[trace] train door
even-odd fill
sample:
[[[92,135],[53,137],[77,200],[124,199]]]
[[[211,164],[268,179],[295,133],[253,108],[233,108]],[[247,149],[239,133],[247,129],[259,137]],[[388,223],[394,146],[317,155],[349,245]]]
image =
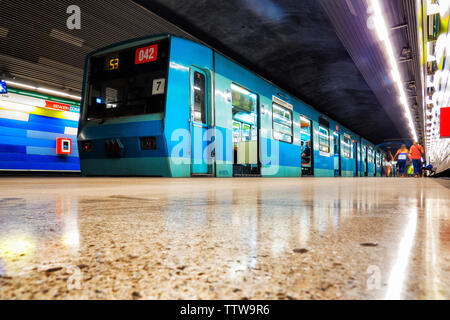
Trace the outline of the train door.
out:
[[[191,106],[190,126],[191,136],[191,174],[193,175],[212,174],[212,162],[211,160],[212,154],[207,152],[208,136],[207,138],[208,130],[209,113],[208,90],[208,82],[206,73],[199,69],[191,66],[190,80],[191,84],[190,104]]]
[[[375,176],[381,176],[381,172],[382,168],[380,160],[381,160],[381,156],[379,152],[377,150],[376,155],[376,157],[377,167]]]
[[[353,157],[355,161],[355,167],[354,176],[357,177],[359,176],[359,172],[360,154],[360,148],[359,144],[355,141],[353,143]]]
[[[378,176],[378,173],[380,169],[379,162],[379,153],[376,151],[374,151],[375,157],[375,165],[374,176]]]
[[[367,148],[364,144],[362,147],[362,156],[361,154],[362,160],[362,176],[367,176]]]
[[[312,121],[303,116],[300,116],[300,127],[301,149],[301,159],[302,175],[313,175],[313,152],[312,145],[313,147],[312,140]]]
[[[369,176],[369,162],[370,158],[369,153],[370,152],[369,148],[365,147],[365,152],[366,150],[365,155],[364,164],[365,176]]]
[[[256,94],[242,87],[235,84],[231,84],[232,107],[233,127],[233,176],[247,176],[260,175],[259,154],[258,148],[259,134],[259,116],[258,99]]]
[[[340,176],[341,174],[341,160],[340,153],[341,155],[340,140],[340,135],[336,132],[335,131],[333,135],[334,147],[334,176]]]

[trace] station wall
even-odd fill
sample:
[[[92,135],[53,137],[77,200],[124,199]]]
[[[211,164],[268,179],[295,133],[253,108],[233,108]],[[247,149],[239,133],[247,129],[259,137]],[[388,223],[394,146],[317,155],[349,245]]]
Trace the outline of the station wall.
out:
[[[72,101],[13,88],[8,88],[7,94],[0,94],[0,171],[62,171],[75,172],[80,170],[78,155],[77,138],[78,123],[80,111],[79,103]],[[65,154],[58,154],[57,142],[59,138],[65,138]]]

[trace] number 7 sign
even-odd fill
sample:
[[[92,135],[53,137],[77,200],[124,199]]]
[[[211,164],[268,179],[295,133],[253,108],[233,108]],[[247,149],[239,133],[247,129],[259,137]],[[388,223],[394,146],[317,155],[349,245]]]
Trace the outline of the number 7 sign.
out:
[[[165,84],[165,78],[160,78],[162,79],[154,79],[153,82],[152,91],[152,95],[163,94],[164,94]]]

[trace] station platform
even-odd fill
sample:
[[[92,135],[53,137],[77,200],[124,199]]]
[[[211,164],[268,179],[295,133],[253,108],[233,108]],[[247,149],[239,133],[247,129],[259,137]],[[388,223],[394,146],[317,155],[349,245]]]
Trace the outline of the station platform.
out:
[[[320,299],[450,299],[450,180],[403,178],[245,178],[225,179],[203,178],[180,179],[140,178],[20,177],[3,177],[0,181],[0,299]]]

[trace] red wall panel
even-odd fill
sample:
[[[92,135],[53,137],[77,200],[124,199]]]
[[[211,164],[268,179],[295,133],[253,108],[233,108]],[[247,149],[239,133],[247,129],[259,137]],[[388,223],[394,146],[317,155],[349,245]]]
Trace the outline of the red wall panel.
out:
[[[446,137],[450,137],[450,107],[445,107],[447,108],[441,108],[440,111],[440,136],[441,138]]]

